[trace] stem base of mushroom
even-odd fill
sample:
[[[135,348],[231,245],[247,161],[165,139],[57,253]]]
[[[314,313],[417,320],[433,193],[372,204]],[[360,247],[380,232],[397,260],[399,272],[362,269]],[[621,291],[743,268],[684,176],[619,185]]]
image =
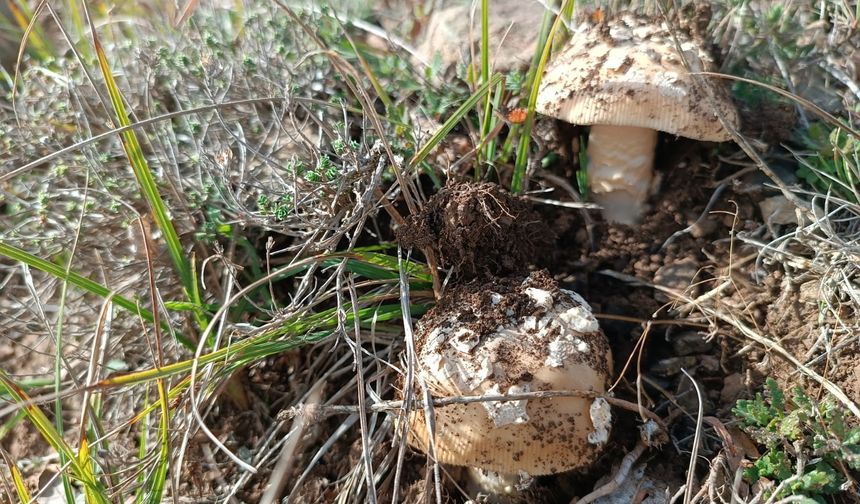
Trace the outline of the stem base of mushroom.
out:
[[[592,125],[589,136],[588,147],[589,160],[587,168],[589,187],[593,200],[604,208],[603,215],[608,220],[624,224],[637,224],[646,210],[646,203],[652,187],[654,157],[658,132],[652,129],[626,126]]]

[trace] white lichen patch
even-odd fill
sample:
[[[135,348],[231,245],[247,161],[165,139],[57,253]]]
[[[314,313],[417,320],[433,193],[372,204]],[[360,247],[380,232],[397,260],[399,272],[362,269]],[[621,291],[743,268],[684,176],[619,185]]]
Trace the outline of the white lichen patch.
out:
[[[597,331],[599,328],[599,324],[591,311],[590,307],[580,306],[575,306],[563,312],[558,315],[559,319],[575,331],[588,333]]]
[[[449,340],[449,345],[456,350],[463,353],[469,353],[477,346],[480,341],[479,337],[475,332],[465,328],[461,328],[456,330]]]
[[[547,290],[530,287],[525,290],[526,294],[533,300],[536,305],[544,308],[548,310],[553,307],[554,301],[551,293]]]
[[[595,398],[589,409],[590,418],[594,427],[594,431],[588,434],[588,442],[594,444],[602,444],[608,441],[612,418],[611,409],[609,404],[604,398]]]
[[[493,422],[496,427],[512,424],[523,424],[529,422],[529,417],[527,411],[527,400],[517,400],[515,401],[487,401],[481,403],[487,411],[489,417]],[[527,383],[519,385],[513,385],[507,389],[506,394],[513,394],[526,393],[530,392],[530,385]],[[494,384],[488,389],[487,394],[492,395],[501,395],[502,393],[498,384]]]
[[[538,322],[538,318],[532,315],[525,317],[521,325],[521,328],[528,332],[533,332],[539,330]]]
[[[494,385],[482,383],[489,378],[502,379],[505,373],[502,368],[495,364],[499,359],[495,356],[502,347],[511,347],[523,344],[529,347],[546,348],[546,358],[542,364],[551,367],[563,367],[568,359],[574,355],[587,353],[592,349],[580,335],[599,331],[599,325],[587,302],[576,293],[568,290],[560,290],[565,295],[555,300],[551,292],[540,288],[528,287],[523,291],[544,312],[528,315],[517,321],[512,311],[506,309],[506,316],[510,319],[510,324],[498,327],[495,333],[484,339],[483,347],[476,350],[482,343],[480,338],[472,331],[463,327],[457,328],[457,317],[450,317],[444,326],[435,328],[429,335],[426,349],[432,349],[433,355],[425,351],[424,359],[427,369],[438,378],[452,382],[466,394],[478,391],[486,392]],[[493,293],[491,299],[493,306],[502,302],[494,298],[500,294]]]
[[[469,354],[464,354],[455,348],[449,347],[441,347],[438,351],[425,353],[421,356],[422,366],[421,372],[427,377],[432,377],[432,381],[439,383],[446,383],[459,390],[472,391],[479,389],[483,383],[493,376],[494,372],[493,365],[489,355],[483,355],[472,358]]]
[[[634,35],[632,30],[626,26],[620,26],[616,25],[611,27],[609,33],[611,38],[616,41],[627,41],[633,38]]]
[[[573,333],[567,331],[562,333],[550,342],[548,346],[549,354],[545,361],[545,365],[551,367],[563,367],[566,360],[574,354],[588,353],[589,349],[588,344]]]

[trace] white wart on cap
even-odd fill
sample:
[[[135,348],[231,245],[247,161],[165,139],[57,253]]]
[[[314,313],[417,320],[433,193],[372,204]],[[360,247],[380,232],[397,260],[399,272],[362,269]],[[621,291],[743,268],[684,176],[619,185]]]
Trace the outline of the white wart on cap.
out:
[[[631,15],[625,15],[597,25],[582,25],[573,35],[569,43],[553,58],[542,79],[537,105],[537,112],[574,124],[591,126],[588,144],[589,163],[587,169],[590,188],[596,201],[604,206],[604,216],[614,221],[633,225],[640,219],[652,184],[654,152],[659,131],[698,140],[717,142],[730,140],[731,136],[718,118],[737,128],[738,115],[729,97],[717,81],[694,77],[690,73],[710,70],[713,62],[706,50],[681,30],[676,30],[677,42],[663,22]],[[705,86],[710,86],[713,91],[714,101]]]
[[[416,331],[418,357],[417,372],[436,398],[506,394],[550,390],[577,390],[600,395],[605,392],[613,362],[608,343],[588,305],[579,295],[559,288],[547,274],[538,272],[525,279],[500,278],[482,285],[473,284],[454,288],[420,322]],[[612,418],[605,399],[579,396],[445,405],[434,408],[436,457],[439,462],[476,468],[508,475],[546,475],[583,467],[593,462],[607,441]],[[429,435],[423,412],[417,410],[410,418],[409,443],[426,453],[429,445]]]

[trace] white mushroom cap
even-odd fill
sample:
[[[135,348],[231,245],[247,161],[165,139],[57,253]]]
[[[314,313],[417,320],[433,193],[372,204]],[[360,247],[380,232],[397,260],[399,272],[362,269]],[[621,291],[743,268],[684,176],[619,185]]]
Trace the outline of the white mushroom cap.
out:
[[[714,85],[715,105],[708,97],[708,93],[689,72],[707,71],[713,64],[708,53],[681,30],[676,30],[679,44],[690,70],[686,69],[673,37],[665,25],[646,18],[626,15],[599,25],[583,25],[574,34],[564,49],[554,56],[543,77],[537,103],[537,111],[573,124],[586,125],[599,124],[648,128],[698,140],[711,141],[725,141],[731,138],[717,118],[718,114],[737,128],[738,115],[729,97],[719,85]]]
[[[507,291],[493,292],[493,286],[471,290],[455,289],[447,294],[454,301],[443,302],[423,318],[418,328],[418,373],[436,398],[558,390],[576,390],[601,394],[605,392],[612,364],[610,349],[588,304],[575,293],[559,289],[548,275],[537,273]],[[481,402],[434,407],[436,457],[440,462],[481,468],[501,473],[539,475],[556,473],[585,466],[594,461],[606,442],[611,419],[604,400],[585,397],[557,397],[504,402]],[[410,444],[423,451],[429,446],[427,427],[423,412],[417,410],[410,418]]]

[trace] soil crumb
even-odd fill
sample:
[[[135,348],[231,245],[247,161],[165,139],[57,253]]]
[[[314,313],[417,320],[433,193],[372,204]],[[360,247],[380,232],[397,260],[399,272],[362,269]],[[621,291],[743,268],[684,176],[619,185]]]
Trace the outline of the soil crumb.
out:
[[[510,194],[494,183],[459,184],[441,189],[427,203],[418,214],[411,216],[406,226],[397,230],[397,239],[403,247],[430,248],[436,253],[442,267],[454,269],[457,277],[463,279],[522,273],[539,257],[538,251],[551,247],[556,236],[532,207],[528,201]]]

